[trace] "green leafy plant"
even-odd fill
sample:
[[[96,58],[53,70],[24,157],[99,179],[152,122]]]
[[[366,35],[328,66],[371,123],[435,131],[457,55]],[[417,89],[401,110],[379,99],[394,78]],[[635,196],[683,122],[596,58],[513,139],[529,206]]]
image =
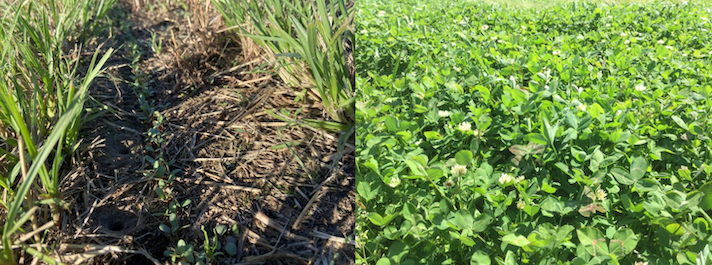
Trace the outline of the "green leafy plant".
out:
[[[169,257],[173,263],[184,264],[209,264],[212,259],[219,255],[225,255],[221,252],[219,252],[223,246],[218,240],[218,236],[224,235],[227,231],[227,227],[224,225],[218,225],[213,230],[213,237],[209,236],[204,227],[200,227],[202,232],[203,230],[204,240],[201,251],[194,249],[193,245],[187,243],[182,239],[179,240],[176,247],[167,249],[164,252],[164,256]],[[225,245],[225,250],[232,256],[234,256],[236,252],[236,246],[231,242]]]
[[[711,16],[709,3],[652,3],[641,5],[577,3],[554,5],[545,9],[520,9],[477,2],[400,0],[396,1],[360,0],[356,15],[357,66],[356,125],[357,264],[697,264],[708,261],[712,202],[712,122],[709,115],[712,108],[712,68],[708,62],[712,52],[710,45],[712,25],[702,18]]]
[[[223,255],[223,252],[217,252],[223,247],[218,240],[218,236],[222,236],[227,230],[226,226],[222,225],[217,225],[213,230],[214,236],[210,237],[204,227],[200,227],[203,232],[205,241],[204,240],[203,247],[204,251],[208,259],[212,259],[217,255]]]
[[[160,54],[162,49],[162,38],[157,36],[155,31],[150,31],[151,37],[151,48],[155,53]]]
[[[164,224],[159,224],[159,229],[165,233],[173,235],[182,229],[189,227],[191,225],[185,225],[181,226],[179,223],[178,214],[178,209],[186,207],[191,203],[191,199],[187,199],[181,203],[175,200],[171,201],[168,208],[161,215],[168,217],[168,225]]]
[[[175,264],[179,264],[183,265],[194,264],[199,265],[206,264],[206,258],[204,253],[196,253],[196,252],[192,244],[187,244],[182,238],[177,242],[176,247],[168,249],[164,251],[164,256],[169,257],[171,261]]]

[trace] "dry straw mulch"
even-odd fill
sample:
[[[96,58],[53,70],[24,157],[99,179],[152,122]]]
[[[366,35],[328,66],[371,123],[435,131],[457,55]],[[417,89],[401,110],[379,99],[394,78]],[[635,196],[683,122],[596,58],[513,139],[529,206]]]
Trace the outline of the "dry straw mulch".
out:
[[[105,43],[102,49],[110,47],[119,48],[107,67],[109,76],[98,81],[92,93],[94,98],[110,107],[112,111],[87,123],[81,153],[72,162],[76,166],[62,182],[64,197],[71,209],[64,214],[61,230],[50,237],[52,243],[61,247],[56,256],[67,262],[87,262],[91,264],[153,264],[165,262],[164,251],[182,239],[201,251],[204,240],[202,226],[211,234],[217,224],[238,225],[240,233],[220,236],[219,241],[224,245],[228,240],[238,244],[237,257],[220,256],[214,259],[215,264],[261,264],[353,264],[355,251],[353,238],[355,182],[354,148],[352,140],[343,153],[336,151],[337,136],[308,128],[294,126],[272,118],[265,110],[299,111],[299,118],[328,119],[317,102],[294,102],[297,93],[269,72],[255,71],[265,64],[264,52],[252,43],[228,33],[217,33],[223,26],[219,15],[207,1],[187,1],[186,10],[179,6],[156,7],[151,13],[150,2],[127,0],[119,2],[112,12],[114,24],[106,35],[96,39],[96,44]],[[164,122],[159,129],[167,140],[160,150],[148,151],[145,131],[153,126],[141,120],[138,100],[128,83],[120,80],[131,80],[130,53],[125,43],[135,38],[142,53],[140,68],[149,75]],[[191,204],[177,211],[179,223],[187,227],[172,236],[160,231],[158,225],[169,221],[164,215],[169,203],[159,199],[154,191],[158,182],[142,174],[151,167],[142,157],[163,152],[167,160],[175,160],[172,169],[181,169],[169,187],[176,201],[192,200]],[[156,55],[150,48],[151,30],[163,39],[163,51]]]

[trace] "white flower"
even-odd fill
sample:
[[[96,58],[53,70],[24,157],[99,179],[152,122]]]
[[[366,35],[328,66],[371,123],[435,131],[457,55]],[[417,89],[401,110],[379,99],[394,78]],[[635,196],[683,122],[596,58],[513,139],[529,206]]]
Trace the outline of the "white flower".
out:
[[[682,53],[682,57],[687,57],[687,53]]]
[[[635,265],[648,265],[648,262],[638,261],[637,262],[636,260]]]
[[[480,29],[483,31],[487,30],[489,27],[488,25],[482,25]]]
[[[473,132],[474,136],[480,138],[478,137],[482,137],[483,136],[483,132],[477,129],[476,128]]]
[[[624,42],[624,44],[627,44],[625,45],[630,44],[630,40],[626,39]]]
[[[606,41],[607,40],[603,39],[602,38],[601,43],[606,43]]]
[[[505,173],[502,173],[499,179],[497,180],[501,183],[499,184],[505,185],[510,183],[515,179],[512,176]]]
[[[621,37],[625,37],[628,35],[625,33],[621,33],[620,35]]]
[[[524,202],[520,200],[520,201],[517,202],[516,207],[519,209],[523,209],[525,205],[525,203]]]
[[[657,43],[658,44],[662,45],[663,44],[666,42],[663,40],[658,40]]]
[[[469,131],[471,128],[471,124],[468,122],[463,122],[458,126],[459,130],[464,131]]]
[[[382,17],[386,15],[386,12],[382,10],[378,12],[377,15],[378,17]]]
[[[665,48],[669,50],[673,50],[673,47],[669,45],[665,46]]]
[[[560,50],[554,50],[552,53],[553,55],[558,56],[562,53],[561,52]]]
[[[442,111],[438,111],[438,115],[441,117],[447,117],[451,115],[451,112],[446,110]]]
[[[601,189],[597,189],[599,190],[596,190],[596,198],[601,201],[605,200],[607,195],[605,191]]]
[[[499,43],[503,43],[505,42],[501,39],[498,39],[497,42]]]
[[[415,145],[419,145],[423,142],[421,140],[417,140],[415,143]]]
[[[490,39],[494,41],[495,40],[498,38],[495,36],[491,36]]]
[[[644,85],[636,85],[635,88],[635,90],[639,91],[643,91],[647,89],[646,88]]]
[[[579,104],[577,107],[577,109],[583,112],[584,111],[586,111],[586,105],[584,104]]]
[[[359,32],[364,35],[365,35],[369,32],[365,29],[364,29]]]
[[[514,179],[515,183],[519,183],[524,180],[524,176],[518,176],[515,180]]]
[[[398,178],[400,177],[395,176],[391,178],[389,183],[388,184],[389,186],[394,188],[398,186],[401,182],[402,181]]]
[[[577,38],[577,40],[583,40],[584,38],[584,36],[580,35],[578,35]]]
[[[681,165],[681,170],[688,170],[689,168],[688,167],[683,165],[682,167]]]
[[[459,177],[460,176],[462,176],[466,174],[467,170],[466,166],[461,165],[457,164],[458,165],[454,165],[451,169],[451,174],[452,174]]]

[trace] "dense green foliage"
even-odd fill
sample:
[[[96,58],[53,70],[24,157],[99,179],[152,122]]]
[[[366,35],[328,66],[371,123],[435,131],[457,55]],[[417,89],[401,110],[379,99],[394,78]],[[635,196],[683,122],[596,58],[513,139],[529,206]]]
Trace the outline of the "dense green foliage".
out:
[[[357,186],[359,210],[357,217],[357,264],[645,264],[689,264],[710,259],[706,245],[712,241],[712,220],[705,211],[712,208],[712,144],[711,135],[712,87],[712,39],[709,7],[693,4],[602,5],[580,4],[544,9],[511,10],[473,3],[442,2],[365,0],[358,3],[356,16],[357,52]]]

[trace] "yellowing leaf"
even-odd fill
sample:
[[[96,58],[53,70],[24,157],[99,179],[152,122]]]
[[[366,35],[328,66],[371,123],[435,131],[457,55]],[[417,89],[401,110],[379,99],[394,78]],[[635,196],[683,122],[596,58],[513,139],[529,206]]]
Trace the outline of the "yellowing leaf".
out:
[[[502,239],[502,241],[508,243],[521,247],[528,245],[531,242],[528,239],[521,235],[507,234],[509,235],[505,235]]]

